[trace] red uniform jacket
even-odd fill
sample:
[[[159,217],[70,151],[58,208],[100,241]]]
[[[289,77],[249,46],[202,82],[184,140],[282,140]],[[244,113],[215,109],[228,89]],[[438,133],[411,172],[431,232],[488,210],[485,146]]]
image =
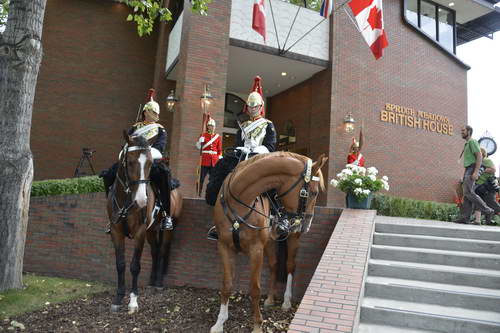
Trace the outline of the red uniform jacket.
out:
[[[352,153],[348,155],[347,159],[347,163],[350,164],[354,163],[358,158],[359,156],[359,161],[358,166],[359,166],[363,167],[365,163],[365,160],[362,154],[360,152],[359,155]]]
[[[202,157],[201,166],[207,166],[211,167],[215,166],[219,159],[222,153],[222,146],[221,139],[219,134],[210,134],[206,132],[201,136],[206,140],[201,144],[202,150]]]

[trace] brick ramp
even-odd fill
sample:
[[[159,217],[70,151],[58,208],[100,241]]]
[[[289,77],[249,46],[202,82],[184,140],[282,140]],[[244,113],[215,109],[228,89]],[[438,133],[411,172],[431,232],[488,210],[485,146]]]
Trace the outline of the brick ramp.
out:
[[[375,210],[362,210],[344,209],[326,247],[288,331],[290,333],[303,333],[307,332],[318,333],[353,332],[358,316],[359,300],[362,293],[362,288],[376,214]]]

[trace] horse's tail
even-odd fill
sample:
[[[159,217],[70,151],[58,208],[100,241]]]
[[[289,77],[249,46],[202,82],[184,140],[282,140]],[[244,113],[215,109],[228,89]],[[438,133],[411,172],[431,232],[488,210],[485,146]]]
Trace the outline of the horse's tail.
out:
[[[285,283],[287,280],[287,270],[288,248],[288,243],[287,239],[282,241],[277,241],[276,253],[277,259],[277,266],[276,264],[277,270],[276,279],[278,282]]]

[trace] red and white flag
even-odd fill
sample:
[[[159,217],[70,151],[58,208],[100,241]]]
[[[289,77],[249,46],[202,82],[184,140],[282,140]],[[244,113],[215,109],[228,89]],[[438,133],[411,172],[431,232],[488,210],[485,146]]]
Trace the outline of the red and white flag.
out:
[[[382,9],[382,0],[353,0],[348,3],[355,17],[359,29],[363,37],[369,46],[376,59],[379,59],[383,54],[383,49],[388,46],[388,44],[384,28]]]
[[[265,11],[264,0],[254,0],[253,10],[252,25],[253,30],[254,30],[258,33],[263,36],[265,42],[266,40],[266,16]]]

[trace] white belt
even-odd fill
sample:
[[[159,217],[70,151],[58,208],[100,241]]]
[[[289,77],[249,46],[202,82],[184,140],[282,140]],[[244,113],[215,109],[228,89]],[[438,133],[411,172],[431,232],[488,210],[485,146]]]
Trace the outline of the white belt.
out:
[[[202,153],[206,153],[208,154],[215,155],[219,153],[215,151],[202,151]]]

